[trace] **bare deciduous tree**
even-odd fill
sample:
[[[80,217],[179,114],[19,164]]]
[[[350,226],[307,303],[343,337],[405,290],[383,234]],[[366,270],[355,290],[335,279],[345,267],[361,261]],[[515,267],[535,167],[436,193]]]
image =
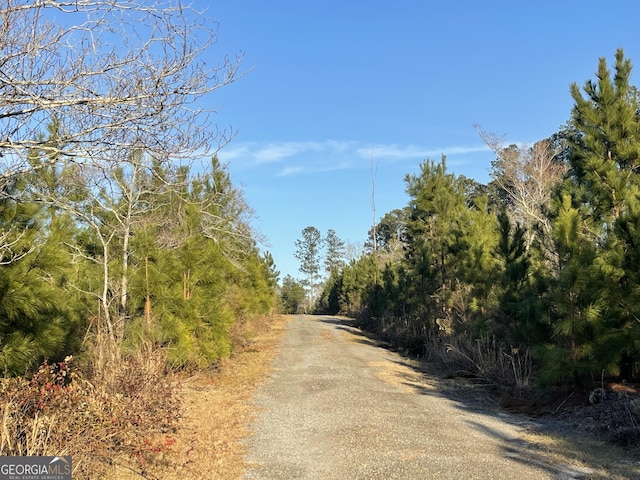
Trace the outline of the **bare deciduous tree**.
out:
[[[0,195],[7,195],[8,183],[31,171],[44,168],[62,169],[72,162],[77,165],[81,176],[92,176],[101,170],[106,178],[113,165],[137,150],[162,161],[206,156],[230,140],[232,132],[218,129],[210,120],[214,109],[205,106],[206,94],[237,80],[240,56],[233,58],[224,57],[218,64],[210,64],[207,54],[216,41],[217,23],[177,0],[0,0]],[[11,251],[11,239],[21,232],[0,231],[0,260],[9,262],[19,258]],[[37,150],[39,162],[32,161]],[[56,135],[44,135],[47,130]]]
[[[235,80],[238,76],[239,57],[223,59],[218,65],[210,65],[204,55],[215,42],[217,24],[192,8],[177,1],[161,0],[0,0],[0,181],[33,169],[28,160],[28,151],[34,147],[47,149],[57,154],[48,156],[55,162],[120,157],[135,146],[159,158],[184,158],[196,152],[207,154],[207,150],[229,140],[229,132],[217,130],[210,120],[211,111],[201,102],[206,94]],[[54,120],[58,126],[58,143],[43,142],[41,134]]]
[[[522,225],[528,229],[527,246],[528,249],[535,238],[535,226],[539,225],[546,236],[550,232],[551,224],[544,211],[551,199],[554,188],[562,181],[567,170],[567,166],[557,159],[559,152],[551,146],[550,142],[544,140],[536,143],[532,146],[513,146],[505,147],[503,138],[490,133],[485,132],[478,128],[479,134],[488,147],[496,154],[497,158],[492,164],[492,171],[491,176],[506,195],[508,200],[508,213],[512,221]]]

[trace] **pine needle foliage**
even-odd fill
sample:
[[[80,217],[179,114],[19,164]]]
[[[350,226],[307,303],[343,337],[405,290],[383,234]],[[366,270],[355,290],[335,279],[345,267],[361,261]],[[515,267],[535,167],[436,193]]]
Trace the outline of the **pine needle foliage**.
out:
[[[445,157],[439,162],[425,160],[417,174],[405,176],[409,204],[386,215],[370,235],[377,235],[373,244],[382,246],[380,256],[368,252],[346,265],[336,278],[331,278],[322,297],[327,306],[336,300],[340,312],[359,316],[363,323],[388,339],[418,351],[456,337],[490,339],[498,351],[533,351],[536,362],[531,365],[540,383],[588,384],[601,380],[602,375],[617,375],[627,380],[640,375],[640,209],[640,93],[630,84],[632,64],[618,49],[612,70],[604,59],[599,60],[595,79],[570,87],[574,105],[567,125],[550,139],[537,142],[530,150],[514,146],[495,151],[500,157],[493,165],[492,182],[487,188],[448,171]]]
[[[67,288],[65,277],[71,274],[70,257],[64,248],[65,230],[71,226],[62,219],[47,220],[44,209],[35,204],[19,202],[12,199],[24,185],[17,183],[8,188],[0,200],[0,231],[7,232],[10,246],[4,250],[4,260],[0,266],[0,372],[6,375],[23,374],[47,357],[55,359],[63,358],[68,351],[78,347],[79,342],[77,338],[79,321],[73,302],[72,296]]]

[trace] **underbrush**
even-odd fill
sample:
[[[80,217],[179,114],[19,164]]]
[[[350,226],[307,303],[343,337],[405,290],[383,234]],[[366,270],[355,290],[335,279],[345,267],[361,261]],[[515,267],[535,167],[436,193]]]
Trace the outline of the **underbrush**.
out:
[[[563,422],[568,428],[593,434],[609,443],[620,446],[631,452],[636,456],[640,455],[640,386],[633,384],[622,383],[614,381],[604,381],[599,388],[583,390],[574,389],[565,396],[553,413],[554,417]]]
[[[438,363],[448,375],[481,379],[502,389],[528,389],[533,384],[533,359],[528,349],[509,347],[492,337],[473,338],[464,334],[447,334],[429,331],[422,322],[412,322],[406,319],[393,319],[381,318],[360,322],[359,326],[367,330],[371,330],[400,350],[412,356],[425,357],[428,361]]]
[[[476,339],[463,335],[451,335],[444,338],[430,337],[425,348],[431,359],[436,359],[454,373],[459,376],[468,376],[483,379],[502,389],[530,389],[533,379],[533,360],[528,349],[508,347],[490,337],[483,337]]]
[[[611,379],[597,383],[578,385],[561,385],[542,387],[535,387],[534,361],[528,349],[518,348],[510,349],[490,338],[482,338],[472,341],[467,337],[459,335],[442,340],[433,340],[425,347],[430,357],[446,367],[450,375],[481,379],[496,393],[500,406],[507,411],[533,416],[550,416],[563,422],[567,427],[591,433],[608,442],[640,453],[640,389],[635,385]]]
[[[54,363],[46,361],[30,376],[0,379],[0,456],[73,456],[73,479],[167,478],[192,455],[194,440],[181,432],[184,410],[184,378],[195,378],[201,370],[194,369],[172,370],[164,350],[143,343],[139,351],[124,355],[121,348],[112,346],[101,336],[95,336],[81,369],[73,357]],[[272,316],[258,317],[241,317],[230,333],[235,354],[206,371],[213,376],[225,364],[235,362],[238,353],[260,349],[259,338],[272,328]],[[208,451],[207,456],[198,464],[201,473],[213,456],[221,453]],[[194,420],[199,426],[207,424],[200,413]],[[227,425],[237,420],[226,418],[219,423]],[[215,442],[206,448],[217,448]]]
[[[0,456],[44,455],[51,456],[72,455],[75,479],[113,478],[112,473],[117,466],[140,473],[152,478],[154,469],[164,464],[175,443],[175,430],[179,415],[176,392],[165,373],[162,352],[158,351],[125,359],[110,368],[106,382],[104,376],[91,378],[75,367],[73,357],[58,363],[44,362],[30,378],[10,378],[0,380]]]

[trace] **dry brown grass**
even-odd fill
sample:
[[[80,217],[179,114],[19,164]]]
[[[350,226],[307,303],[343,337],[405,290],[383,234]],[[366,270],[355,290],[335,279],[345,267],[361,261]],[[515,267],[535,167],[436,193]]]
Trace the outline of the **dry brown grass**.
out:
[[[266,376],[278,340],[284,329],[286,316],[240,321],[234,333],[235,354],[211,370],[189,377],[168,373],[162,350],[149,351],[105,363],[99,370],[94,363],[89,376],[74,368],[71,361],[54,364],[44,363],[32,377],[0,380],[0,455],[72,455],[74,467],[74,478],[137,479],[235,479],[241,475],[243,468],[241,439],[248,435],[246,426],[253,417],[250,399],[255,389]]]
[[[177,418],[175,412],[177,406],[172,386],[162,370],[164,360],[160,351],[152,355],[127,358],[113,367],[110,377],[113,383],[107,385],[98,383],[73,367],[73,361],[70,357],[63,362],[50,364],[46,362],[29,378],[11,378],[0,381],[0,455],[22,456],[41,455],[55,456],[68,455],[73,456],[74,478],[81,479],[114,478],[110,475],[116,464],[142,472],[163,461],[163,457],[173,444],[172,431]]]
[[[250,401],[255,390],[265,379],[270,369],[270,364],[287,320],[284,315],[244,323],[236,333],[236,344],[241,345],[228,360],[220,363],[215,370],[199,373],[182,381],[180,396],[183,402],[184,414],[178,430],[174,464],[161,474],[162,479],[199,480],[203,478],[225,480],[237,479],[241,476],[245,466],[243,456],[245,451],[241,441],[250,434],[246,426],[254,419],[255,410]]]

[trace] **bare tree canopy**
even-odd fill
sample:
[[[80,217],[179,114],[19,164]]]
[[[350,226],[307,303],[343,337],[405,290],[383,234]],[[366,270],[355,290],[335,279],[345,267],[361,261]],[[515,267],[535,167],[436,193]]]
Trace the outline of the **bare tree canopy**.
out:
[[[211,121],[212,110],[205,108],[203,98],[206,94],[235,80],[238,76],[239,56],[233,58],[223,57],[217,65],[208,65],[204,55],[216,40],[217,23],[190,6],[171,0],[0,0],[0,178],[7,179],[35,168],[28,160],[28,152],[34,148],[47,150],[50,162],[121,157],[134,146],[160,158],[185,158],[197,152],[202,156],[229,140],[228,132],[219,131]],[[54,121],[57,126],[57,138],[53,142],[42,134]]]
[[[515,222],[530,228],[535,224],[541,224],[547,233],[550,227],[548,218],[544,214],[544,209],[549,203],[555,186],[562,181],[567,170],[567,166],[558,159],[558,150],[547,140],[538,141],[532,146],[505,146],[502,138],[494,134],[483,131],[477,126],[480,136],[489,148],[496,154],[497,158],[492,164],[492,178],[507,196],[510,215]]]

